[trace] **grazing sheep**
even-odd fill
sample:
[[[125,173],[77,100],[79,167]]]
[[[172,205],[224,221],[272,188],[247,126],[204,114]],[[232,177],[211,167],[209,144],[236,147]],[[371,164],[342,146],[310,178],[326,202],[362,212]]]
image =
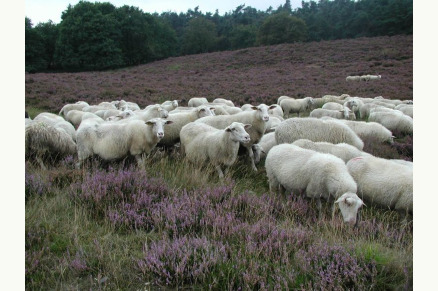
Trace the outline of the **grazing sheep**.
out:
[[[172,114],[169,115],[168,120],[172,121],[172,125],[171,123],[166,130],[166,135],[159,141],[158,145],[161,146],[171,147],[178,143],[180,139],[180,132],[183,126],[200,118],[207,116],[213,116],[213,112],[210,110],[209,106],[202,105],[195,108],[193,108],[189,111]]]
[[[347,164],[348,171],[357,183],[359,196],[366,202],[372,203],[406,213],[405,220],[408,214],[413,212],[413,168],[393,161],[371,156],[353,158]]]
[[[363,119],[367,119],[369,116],[372,108],[373,109],[379,107],[385,108],[383,106],[373,103],[366,103],[360,107],[359,110],[360,118]]]
[[[285,118],[289,117],[290,114],[297,113],[299,118],[301,112],[311,111],[310,110],[310,109],[314,102],[312,97],[306,97],[302,99],[290,99],[286,98],[280,102],[280,105],[284,113]]]
[[[346,79],[347,83],[349,81],[360,81],[361,79],[361,77],[359,76],[347,76]]]
[[[87,112],[76,110],[71,110],[67,113],[66,118],[66,120],[73,124],[74,128],[78,128],[81,122],[86,119],[91,118],[101,118],[101,117],[91,112]]]
[[[338,119],[344,119],[355,120],[356,118],[355,114],[347,107],[343,107],[343,109],[341,110],[332,110],[320,108],[315,109],[310,112],[309,117],[322,118],[320,117],[327,116]]]
[[[102,107],[108,109],[117,109],[117,107],[115,105],[110,102],[105,101],[100,103],[96,106]]]
[[[52,113],[43,112],[43,113],[38,114],[34,119],[34,121],[39,121],[56,128],[61,128],[65,130],[72,138],[75,142],[76,138],[76,131],[73,125],[60,116],[57,115]]]
[[[368,75],[368,80],[366,81],[372,81],[379,80],[381,79],[381,75]]]
[[[91,122],[85,126],[81,126],[78,130],[77,137],[77,144],[78,156],[79,162],[75,165],[79,168],[82,164],[84,160],[93,155],[97,155],[104,160],[109,161],[120,159],[130,155],[134,156],[140,166],[144,164],[142,157],[143,154],[148,154],[164,136],[164,125],[173,123],[172,122],[161,118],[155,118],[145,122],[141,120],[131,120],[124,123],[116,122],[93,123]]]
[[[377,122],[381,124],[388,129],[393,132],[399,132],[407,134],[413,134],[413,119],[410,117],[400,112],[395,111],[393,112],[371,112],[368,119],[371,123],[371,121]]]
[[[229,106],[223,103],[206,103],[202,105],[207,105],[215,108],[216,115],[230,115],[242,112],[243,110],[240,108],[232,106]]]
[[[269,182],[269,188],[271,193],[278,189],[283,193],[283,188],[289,192],[304,190],[307,197],[312,199],[316,199],[320,217],[321,215],[321,198],[328,200],[334,199],[335,203],[331,206],[334,214],[335,204],[339,204],[343,218],[345,223],[353,224],[357,223],[358,210],[363,204],[362,200],[356,196],[357,186],[354,180],[349,173],[345,163],[340,159],[330,154],[321,153],[306,149],[290,144],[281,144],[273,147],[267,155],[265,163],[266,172]],[[345,193],[350,199],[348,200],[340,199]]]
[[[344,109],[344,105],[341,104],[337,102],[329,102],[325,103],[321,108],[323,109],[332,110],[342,110]]]
[[[281,101],[285,99],[295,99],[295,98],[287,96],[280,96],[277,100],[277,105],[280,105]]]
[[[169,112],[177,108],[178,106],[178,100],[174,100],[172,101],[166,101],[161,104],[161,107],[165,109]]]
[[[375,122],[356,121],[346,120],[336,120],[346,125],[350,128],[363,140],[375,140],[376,142],[393,144],[394,140],[394,137],[391,131],[379,123]],[[324,117],[323,120],[329,120],[329,118]]]
[[[325,95],[321,97],[323,101],[324,104],[329,102],[333,102],[341,104],[342,104],[346,101],[344,99],[349,97],[349,95],[347,94],[343,94],[339,96],[335,95]]]
[[[352,145],[361,150],[363,150],[364,143],[348,126],[334,120],[323,120],[309,117],[307,118],[292,118],[284,121],[276,127],[275,134],[276,140],[278,144],[285,143],[292,143],[299,139],[308,139],[317,142],[322,142],[322,141],[334,143],[347,143]]]
[[[41,121],[35,121],[35,120],[25,125],[25,155],[26,159],[34,159],[38,162],[42,169],[46,169],[44,162],[52,163],[55,161],[70,155],[74,155],[76,151],[76,144],[72,138],[64,129],[52,126]]]
[[[275,131],[275,128],[285,119],[281,119],[275,116],[270,116],[269,120],[266,124],[266,128],[265,133],[267,133]]]
[[[260,158],[262,159],[265,158],[268,153],[273,146],[277,145],[277,143],[275,137],[275,132],[271,132],[263,135],[263,136],[257,144],[260,145],[263,150],[264,151],[260,154]]]
[[[122,110],[126,110],[128,109],[134,111],[141,110],[140,106],[136,103],[123,100],[119,100],[121,101],[116,101],[116,105],[117,109]]]
[[[258,164],[260,161],[263,155],[266,155],[266,153],[263,148],[260,144],[254,144],[253,143],[252,148],[254,154],[254,158],[255,164]],[[242,149],[242,147],[238,148],[241,149]]]
[[[197,107],[206,103],[208,103],[208,102],[207,98],[203,97],[192,97],[188,102],[188,107]]]
[[[257,171],[254,160],[254,155],[251,147],[255,143],[257,143],[264,134],[266,130],[266,124],[269,120],[268,110],[274,108],[273,106],[268,107],[266,104],[260,104],[260,105],[252,107],[253,111],[244,111],[240,113],[232,115],[214,116],[204,117],[197,120],[195,122],[205,123],[219,129],[224,129],[233,122],[238,122],[246,124],[251,124],[252,126],[248,131],[252,140],[248,143],[241,144],[246,148],[251,165],[253,170]]]
[[[313,98],[314,103],[313,103],[312,107],[313,109],[316,108],[320,108],[326,103],[324,99],[320,98]]]
[[[142,120],[146,122],[147,121],[153,118],[167,118],[169,114],[167,110],[163,108],[162,108],[160,104],[153,104],[155,105],[150,105],[145,108],[146,109],[133,111],[134,115],[124,119],[123,119],[118,122],[121,122],[133,120]]]
[[[314,142],[310,140],[306,139],[299,139],[291,144],[298,146],[302,148],[316,151],[322,153],[327,153],[336,156],[341,159],[346,163],[352,158],[360,156],[369,155],[369,154],[359,150],[355,147],[351,145],[344,143],[340,143],[336,144],[325,142]]]
[[[67,104],[63,106],[59,113],[59,115],[64,115],[64,118],[68,112],[69,111],[74,109],[75,110],[81,110],[85,107],[90,106],[87,102],[83,101],[79,101],[73,104]]]
[[[409,104],[399,104],[401,105],[397,105],[394,109],[400,111],[406,115],[411,117],[412,119],[413,117],[413,105]]]
[[[215,103],[224,104],[231,107],[235,107],[234,103],[230,100],[222,98],[217,98],[213,100],[212,103]]]
[[[224,129],[217,129],[207,124],[194,122],[196,123],[189,123],[182,128],[180,133],[181,139],[181,148],[188,160],[196,164],[203,165],[209,162],[216,168],[220,179],[224,177],[221,165],[229,167],[236,161],[240,144],[241,143],[250,143],[250,135],[244,130],[251,128],[251,125],[237,122],[233,122]]]
[[[390,161],[400,164],[413,168],[413,162],[404,160],[402,159],[390,159]]]

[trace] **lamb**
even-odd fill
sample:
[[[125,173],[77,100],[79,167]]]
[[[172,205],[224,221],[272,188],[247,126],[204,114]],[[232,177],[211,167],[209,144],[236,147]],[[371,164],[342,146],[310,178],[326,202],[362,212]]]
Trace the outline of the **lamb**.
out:
[[[172,125],[171,123],[166,130],[166,135],[162,138],[158,144],[160,146],[164,146],[169,147],[174,145],[179,142],[180,138],[180,132],[183,126],[200,118],[207,116],[213,116],[213,112],[210,110],[209,106],[202,105],[195,108],[191,108],[191,110],[186,112],[182,112],[169,115],[168,120],[172,121]]]
[[[64,129],[47,124],[41,121],[35,121],[35,120],[25,125],[25,155],[26,159],[34,159],[38,162],[42,169],[46,169],[44,162],[52,163],[59,159],[76,153],[76,144],[72,138]]]
[[[174,100],[172,101],[166,101],[161,104],[161,107],[165,109],[169,112],[177,108],[178,106],[178,100]]]
[[[91,112],[87,112],[76,110],[70,110],[67,114],[66,116],[66,120],[73,124],[74,128],[78,128],[80,124],[84,119],[93,118],[102,118],[97,115]]]
[[[356,75],[357,76],[347,76],[346,79],[347,83],[349,81],[360,81],[361,79],[361,77]]]
[[[350,128],[363,140],[375,140],[376,142],[393,144],[394,140],[394,137],[391,131],[379,123],[375,122],[356,121],[344,120],[336,120],[346,125]],[[328,118],[323,118],[328,121]]]
[[[267,155],[265,163],[266,171],[269,183],[269,187],[271,194],[275,189],[279,189],[281,194],[285,188],[288,192],[295,191],[300,191],[304,190],[307,197],[312,199],[316,199],[320,217],[321,215],[321,198],[328,200],[334,199],[335,203],[331,206],[334,214],[335,204],[339,205],[345,223],[356,225],[358,221],[357,217],[359,208],[363,205],[363,201],[356,195],[357,189],[357,185],[353,178],[349,173],[345,164],[341,159],[330,154],[316,152],[312,150],[304,149],[292,144],[281,144],[273,147]]]
[[[221,166],[222,165],[229,167],[236,161],[240,144],[241,143],[245,144],[250,143],[250,135],[244,130],[251,128],[251,124],[245,124],[237,122],[233,122],[224,129],[217,129],[207,124],[194,122],[186,125],[181,129],[181,147],[188,160],[196,164],[202,165],[210,162],[216,169],[221,180],[224,176]]]
[[[234,103],[230,100],[222,98],[217,98],[213,100],[212,103],[215,103],[224,104],[231,107],[235,107]]]
[[[284,112],[284,117],[287,118],[292,113],[297,113],[299,118],[301,112],[310,111],[310,109],[314,102],[312,97],[306,97],[302,99],[285,99],[280,102],[281,107]]]
[[[329,116],[338,119],[344,119],[355,120],[356,118],[355,114],[347,107],[343,107],[343,109],[341,110],[332,110],[320,108],[315,109],[311,111],[309,117],[313,117],[318,118],[325,116]]]
[[[34,119],[34,121],[39,121],[52,126],[56,128],[61,128],[65,130],[71,137],[75,142],[76,138],[76,131],[73,125],[60,116],[57,115],[52,113],[45,112],[38,114]]]
[[[159,118],[154,118],[145,122],[141,120],[130,120],[124,123],[116,122],[91,123],[79,127],[77,135],[77,143],[78,157],[79,161],[76,165],[77,168],[80,168],[85,159],[93,155],[97,155],[105,161],[110,161],[120,159],[130,155],[135,156],[139,166],[145,164],[141,155],[150,153],[159,141],[164,135],[164,125],[173,123],[171,121]]]
[[[188,105],[190,107],[197,107],[206,103],[208,103],[208,102],[207,98],[203,97],[194,97],[190,99],[189,98]]]
[[[381,124],[389,130],[393,132],[398,132],[408,134],[413,134],[413,119],[410,117],[400,112],[399,113],[395,112],[372,112],[369,116],[368,120],[371,121],[377,122]]]
[[[63,106],[59,113],[59,115],[64,115],[64,118],[68,112],[69,111],[74,109],[75,110],[81,110],[85,107],[90,106],[87,102],[83,101],[79,101],[73,104],[67,104]]]
[[[352,158],[347,164],[348,171],[357,183],[359,196],[366,202],[374,203],[383,207],[397,210],[400,213],[406,213],[405,220],[408,214],[413,212],[413,171],[412,167],[407,166],[385,159],[371,156]]]
[[[300,139],[292,143],[294,145],[301,147],[301,148],[313,150],[322,153],[326,153],[331,154],[341,159],[346,163],[352,158],[360,156],[369,155],[369,154],[359,150],[355,147],[351,145],[344,143],[340,143],[336,144],[325,142],[314,142],[307,139]]]
[[[334,120],[324,120],[308,117],[306,118],[291,118],[284,121],[276,127],[275,134],[276,140],[278,144],[285,143],[292,143],[299,139],[308,139],[317,142],[326,141],[324,142],[339,143],[347,143],[352,145],[361,150],[363,150],[364,144],[362,140],[357,136],[357,134],[346,125]]]
[[[254,161],[254,155],[251,147],[255,143],[257,143],[264,134],[266,130],[266,124],[269,120],[268,110],[274,108],[273,106],[268,107],[266,104],[260,104],[260,105],[252,107],[253,111],[244,111],[240,113],[232,115],[222,116],[210,116],[201,118],[195,121],[197,123],[205,123],[219,129],[224,129],[233,122],[238,122],[246,124],[251,124],[252,126],[248,131],[252,140],[248,143],[241,144],[246,148],[251,165],[251,166],[254,171],[258,171]]]

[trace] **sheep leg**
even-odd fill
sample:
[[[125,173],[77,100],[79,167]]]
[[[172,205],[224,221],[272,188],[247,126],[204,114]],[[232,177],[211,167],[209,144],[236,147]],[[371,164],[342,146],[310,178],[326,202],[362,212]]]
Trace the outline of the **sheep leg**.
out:
[[[320,198],[316,198],[317,207],[318,211],[319,220],[323,219],[322,218],[322,205],[321,200]]]
[[[224,178],[224,174],[220,166],[221,165],[216,165],[215,167],[219,175],[219,178],[222,179]]]
[[[137,154],[139,155],[135,155],[135,158],[139,167],[142,168],[144,168],[145,165],[144,160],[141,154]]]
[[[251,147],[247,147],[248,155],[250,159],[252,169],[256,172],[257,172],[257,167],[255,166],[254,155],[253,151]]]

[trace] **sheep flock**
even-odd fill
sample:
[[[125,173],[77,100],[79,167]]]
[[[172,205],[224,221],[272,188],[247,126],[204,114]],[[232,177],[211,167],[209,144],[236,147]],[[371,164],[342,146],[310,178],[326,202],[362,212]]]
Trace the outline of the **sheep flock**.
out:
[[[299,195],[316,200],[319,210],[322,199],[331,204],[333,211],[338,207],[345,223],[357,225],[359,212],[363,205],[372,205],[401,212],[406,220],[412,218],[413,210],[412,161],[394,160],[373,156],[364,145],[364,141],[393,146],[396,140],[413,135],[413,100],[398,100],[381,97],[365,98],[343,94],[300,98],[280,96],[276,104],[243,104],[239,106],[231,100],[220,98],[210,100],[206,97],[192,97],[183,107],[180,100],[170,100],[142,108],[137,104],[123,100],[117,100],[92,104],[82,101],[62,106],[58,114],[43,112],[31,119],[26,111],[25,128],[26,160],[36,163],[45,169],[69,155],[73,156],[77,168],[88,167],[87,161],[93,157],[111,163],[133,156],[140,167],[144,166],[146,156],[156,153],[181,155],[196,168],[203,169],[209,165],[216,169],[216,174],[210,173],[212,179],[224,179],[228,169],[240,159],[250,162],[242,164],[247,171],[266,171],[266,178],[271,195]],[[367,81],[379,80],[381,76],[368,75],[364,76],[347,76],[347,81]]]

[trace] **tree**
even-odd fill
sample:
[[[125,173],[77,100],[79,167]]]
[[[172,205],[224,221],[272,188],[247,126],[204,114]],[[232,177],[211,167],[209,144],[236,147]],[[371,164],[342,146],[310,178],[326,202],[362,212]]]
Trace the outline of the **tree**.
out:
[[[257,30],[255,26],[253,25],[237,25],[233,27],[233,28],[230,35],[230,38],[232,49],[238,49],[242,48],[251,47],[255,45],[257,36]]]
[[[264,45],[270,45],[284,43],[291,43],[301,41],[305,41],[307,38],[307,28],[306,24],[303,20],[298,18],[294,16],[289,15],[283,12],[281,13],[275,14],[268,16],[262,24],[258,32],[258,43]]]
[[[40,23],[34,28],[38,33],[41,37],[41,42],[44,49],[42,55],[47,64],[46,69],[53,69],[55,66],[54,61],[55,47],[58,36],[58,25],[49,20],[49,21],[44,23]]]
[[[44,51],[45,49],[43,45],[43,39],[39,33],[32,27],[33,25],[30,18],[25,17],[25,70],[28,72],[34,72],[46,69],[47,67],[47,62],[44,58]]]
[[[182,54],[196,54],[210,52],[214,50],[216,45],[217,39],[216,25],[212,21],[207,19],[203,17],[195,17],[190,20],[187,25],[184,31],[182,42]]]

